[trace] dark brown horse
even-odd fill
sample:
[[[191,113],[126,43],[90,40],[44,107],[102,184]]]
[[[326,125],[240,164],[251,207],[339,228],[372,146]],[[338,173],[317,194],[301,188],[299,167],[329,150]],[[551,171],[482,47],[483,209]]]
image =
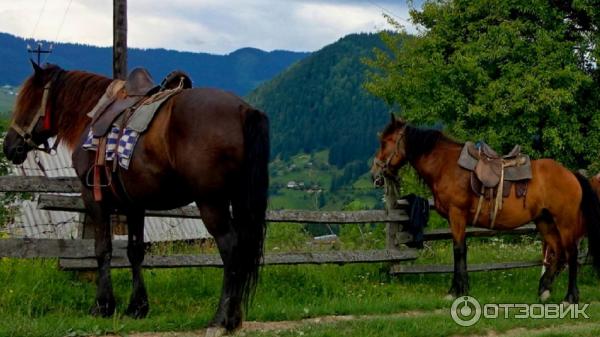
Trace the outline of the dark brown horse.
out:
[[[579,295],[576,281],[578,265],[578,243],[587,232],[589,240],[589,251],[593,258],[596,270],[600,270],[600,204],[588,181],[582,176],[572,172],[551,159],[532,160],[533,178],[529,181],[526,202],[516,198],[514,192],[504,199],[502,209],[497,216],[494,229],[512,229],[533,221],[543,238],[548,267],[542,276],[539,285],[539,294],[542,300],[546,300],[550,294],[552,283],[566,261],[569,268],[569,283],[565,302],[578,303]],[[381,136],[381,147],[376,153],[372,171],[374,182],[379,186],[383,185],[385,177],[395,178],[400,167],[409,163],[432,191],[437,212],[449,221],[453,237],[454,249],[454,278],[449,292],[453,297],[468,294],[468,280],[466,260],[467,250],[464,228],[468,225],[490,228],[489,204],[484,206],[476,223],[472,223],[475,216],[479,198],[471,191],[469,182],[470,172],[462,168],[457,164],[463,144],[455,142],[436,130],[427,130],[413,127],[393,117]]]
[[[98,265],[96,300],[91,312],[96,315],[108,316],[113,314],[115,306],[110,273],[111,247],[110,213],[115,209],[127,214],[129,240],[127,254],[132,267],[133,291],[126,313],[134,317],[143,317],[148,313],[149,305],[141,271],[144,254],[144,209],[172,209],[195,201],[200,211],[204,224],[215,240],[224,264],[224,281],[219,305],[211,325],[232,330],[240,326],[243,318],[242,304],[246,304],[256,284],[263,248],[268,183],[269,129],[267,116],[232,94],[217,89],[188,89],[175,96],[158,111],[148,130],[139,139],[128,170],[118,170],[116,176],[127,196],[118,198],[106,192],[102,203],[95,202],[90,188],[86,187],[85,177],[94,161],[94,153],[81,149],[90,125],[90,118],[86,116],[111,83],[111,79],[95,74],[79,71],[66,71],[56,66],[39,67],[34,65],[35,73],[24,82],[18,97],[11,127],[5,138],[4,153],[13,163],[20,164],[25,160],[27,153],[55,135],[73,150],[73,165],[84,186],[82,193],[87,212],[95,226],[95,249]]]

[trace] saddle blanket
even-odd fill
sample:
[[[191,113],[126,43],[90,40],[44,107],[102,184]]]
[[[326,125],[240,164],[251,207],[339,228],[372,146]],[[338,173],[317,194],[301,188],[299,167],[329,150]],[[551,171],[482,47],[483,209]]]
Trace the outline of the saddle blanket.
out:
[[[106,155],[106,162],[111,161],[118,160],[119,165],[124,169],[128,169],[132,155],[140,134],[136,131],[126,126],[122,134],[121,134],[119,127],[117,125],[113,125],[107,136]],[[96,151],[99,144],[99,138],[94,137],[91,127],[82,148],[86,150]]]

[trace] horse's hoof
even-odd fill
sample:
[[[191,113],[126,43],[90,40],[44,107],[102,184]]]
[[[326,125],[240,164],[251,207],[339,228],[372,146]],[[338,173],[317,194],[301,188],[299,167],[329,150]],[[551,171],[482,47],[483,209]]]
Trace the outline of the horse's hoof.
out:
[[[545,290],[541,293],[540,298],[541,302],[545,302],[550,298],[551,294],[549,290]]]
[[[457,297],[453,294],[447,294],[444,298],[444,300],[450,301],[454,301],[456,298]]]
[[[149,305],[146,301],[145,303],[139,304],[133,305],[135,304],[130,304],[126,310],[125,313],[126,315],[135,319],[141,319],[146,317],[149,311]]]
[[[90,313],[92,316],[99,317],[110,317],[114,314],[115,310],[115,306],[114,301],[113,303],[109,303],[105,304],[96,303],[91,309],[90,307]]]
[[[224,336],[227,332],[227,330],[225,328],[221,327],[210,327],[206,329],[205,337],[217,337]]]
[[[568,306],[572,304],[576,304],[580,301],[579,300],[578,296],[573,295],[569,294],[565,297],[565,298],[562,303],[566,306]]]

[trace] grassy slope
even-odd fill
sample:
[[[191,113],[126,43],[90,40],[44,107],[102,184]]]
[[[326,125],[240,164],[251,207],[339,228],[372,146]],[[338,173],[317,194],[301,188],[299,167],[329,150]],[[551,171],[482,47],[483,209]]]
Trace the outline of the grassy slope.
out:
[[[382,190],[375,190],[367,174],[335,191],[331,191],[331,183],[335,176],[342,174],[342,170],[328,164],[328,151],[321,151],[313,154],[299,154],[292,157],[287,161],[276,159],[270,165],[271,178],[270,182],[271,192],[269,203],[271,209],[305,209],[314,210],[318,209],[329,210],[337,210],[346,209],[354,201],[360,201],[360,209],[369,208],[375,208],[383,194]],[[290,189],[286,187],[289,181],[304,182],[306,186],[318,186],[324,195],[324,204],[319,205],[315,192],[307,192],[306,190]],[[369,169],[365,163],[365,172]]]

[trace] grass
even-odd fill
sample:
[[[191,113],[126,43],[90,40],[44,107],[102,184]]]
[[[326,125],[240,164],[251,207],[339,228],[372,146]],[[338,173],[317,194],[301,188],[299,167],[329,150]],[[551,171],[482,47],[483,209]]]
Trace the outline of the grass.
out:
[[[451,275],[407,275],[392,277],[388,275],[384,264],[338,266],[272,266],[264,268],[254,301],[249,310],[248,319],[262,321],[291,320],[328,315],[382,315],[401,312],[423,311],[414,317],[387,317],[349,322],[302,327],[301,332],[306,336],[440,336],[465,333],[472,334],[490,330],[505,331],[517,327],[536,328],[550,325],[580,323],[568,320],[546,322],[531,320],[485,320],[472,327],[465,329],[453,323],[447,313],[451,303],[443,298],[450,284]],[[94,298],[95,286],[75,273],[58,271],[55,260],[29,260],[1,259],[0,264],[0,330],[0,336],[56,336],[101,335],[107,333],[126,334],[133,331],[182,331],[198,329],[206,325],[215,309],[221,286],[221,270],[214,268],[192,268],[165,270],[146,270],[144,274],[150,297],[151,312],[147,319],[133,320],[122,315],[127,303],[130,290],[130,273],[126,270],[113,270],[113,281],[118,304],[116,316],[108,319],[90,317],[87,312]],[[539,268],[521,270],[471,273],[471,294],[484,303],[537,303],[536,289],[539,276]],[[528,238],[511,243],[500,240],[472,240],[469,247],[469,263],[539,258],[539,244]],[[270,232],[267,247],[271,250],[286,249],[292,243],[302,242],[307,238],[292,225],[286,225]],[[579,283],[582,302],[600,301],[600,289],[598,281],[588,267],[581,272]],[[450,243],[440,242],[423,251],[418,263],[450,262]],[[566,274],[562,273],[557,283],[551,301],[560,302],[566,289]],[[299,330],[281,332],[247,332],[248,336],[297,336]],[[588,311],[592,322],[600,322],[600,305],[594,303]],[[282,240],[287,232],[290,236],[289,241]],[[591,336],[598,329],[588,329]]]

